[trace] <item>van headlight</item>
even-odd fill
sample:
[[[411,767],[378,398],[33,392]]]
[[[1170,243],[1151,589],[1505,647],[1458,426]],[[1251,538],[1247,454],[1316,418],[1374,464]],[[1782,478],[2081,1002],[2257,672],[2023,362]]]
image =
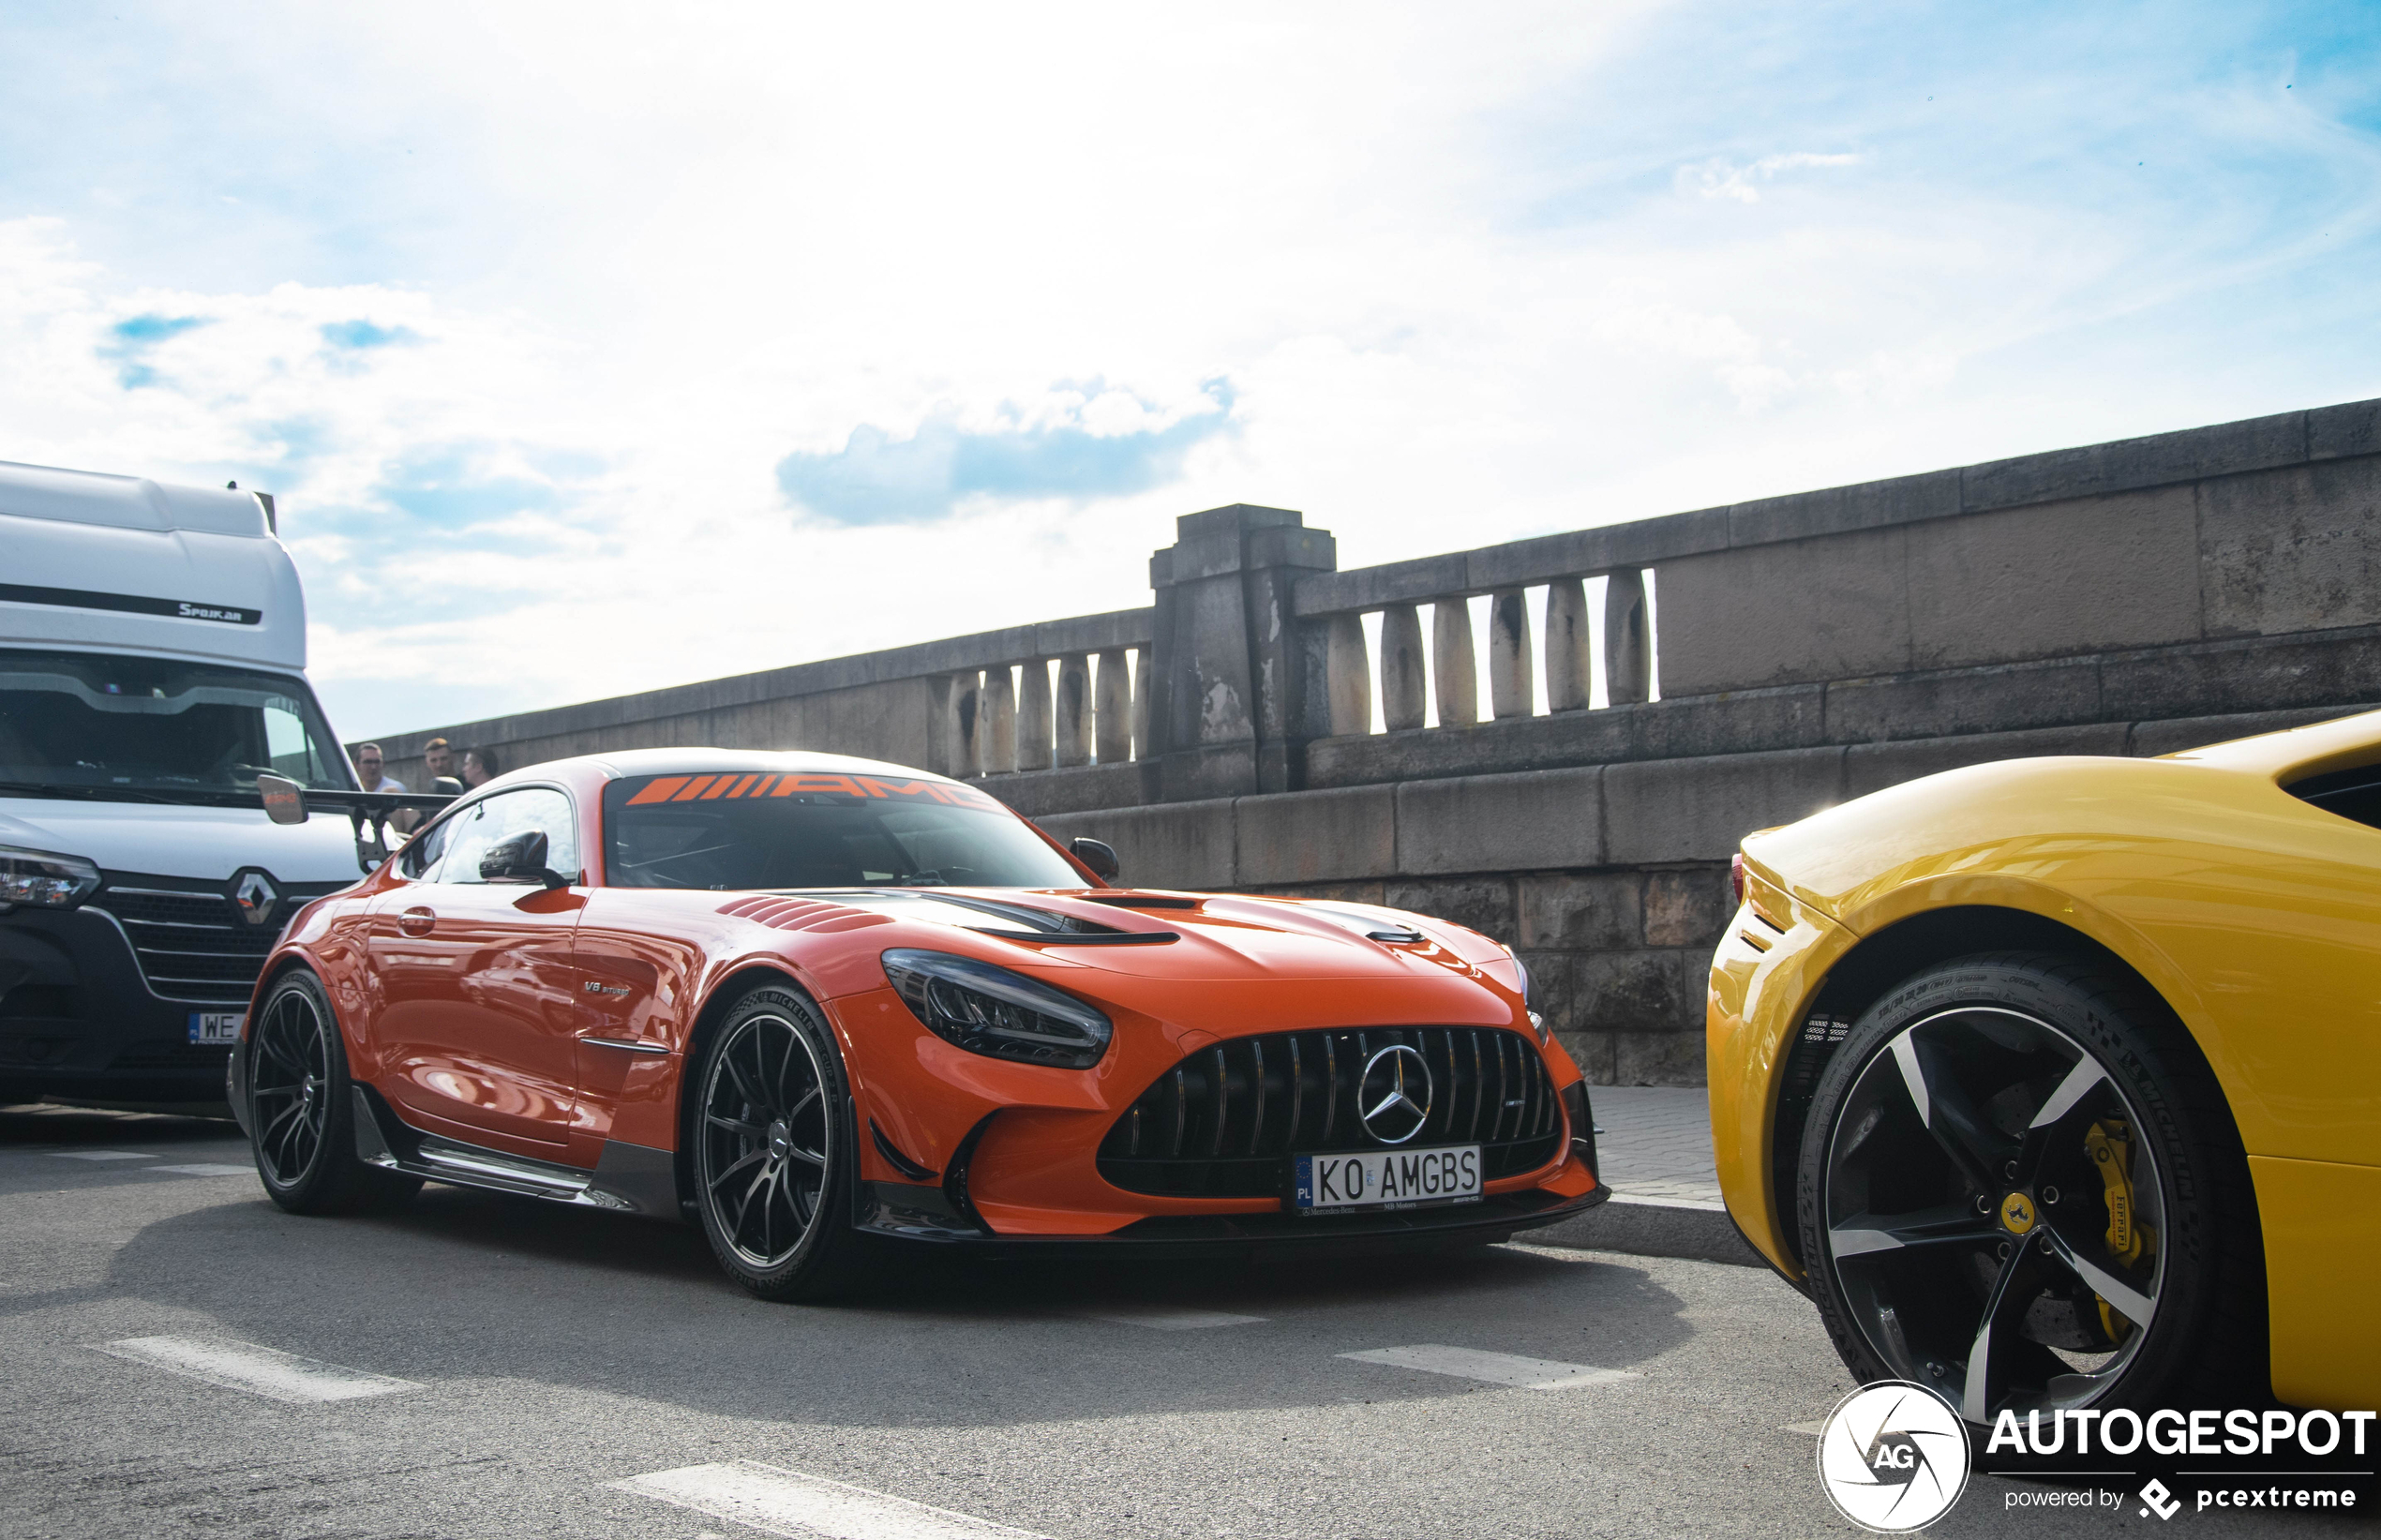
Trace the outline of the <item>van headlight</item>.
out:
[[[1085,1069],[1098,1063],[1112,1037],[1112,1023],[1097,1009],[1038,980],[980,960],[927,950],[901,949],[886,951],[881,960],[888,979],[922,1024],[965,1051],[1001,1059]]]
[[[60,909],[71,908],[82,903],[97,890],[101,879],[95,864],[84,858],[0,845],[0,909],[19,905]]]

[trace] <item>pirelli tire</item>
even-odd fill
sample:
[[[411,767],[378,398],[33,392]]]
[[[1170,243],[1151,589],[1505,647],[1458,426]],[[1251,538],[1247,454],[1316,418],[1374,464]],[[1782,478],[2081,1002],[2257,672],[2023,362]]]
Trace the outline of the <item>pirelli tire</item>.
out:
[[[698,1057],[689,1100],[686,1145],[696,1213],[718,1263],[730,1277],[756,1297],[782,1302],[818,1302],[845,1296],[871,1277],[873,1254],[852,1223],[858,1155],[848,1083],[833,1032],[818,1006],[791,983],[765,982],[747,989],[723,1012]]]
[[[346,1214],[400,1206],[419,1193],[423,1178],[366,1164],[355,1156],[356,1102],[342,1036],[326,992],[314,973],[301,966],[279,975],[266,994],[242,1052],[247,1055],[246,1122],[260,1177],[271,1201],[288,1212],[308,1215]]]
[[[2104,962],[2061,954],[1999,952],[1962,957],[1919,971],[1862,1013],[1820,1076],[1801,1143],[1792,1207],[1813,1295],[1839,1354],[1857,1380],[1903,1379],[1934,1386],[1980,1430],[2004,1412],[2040,1411],[2259,1404],[2269,1399],[2261,1236],[2245,1157],[2223,1094],[2186,1030],[2155,994]]]

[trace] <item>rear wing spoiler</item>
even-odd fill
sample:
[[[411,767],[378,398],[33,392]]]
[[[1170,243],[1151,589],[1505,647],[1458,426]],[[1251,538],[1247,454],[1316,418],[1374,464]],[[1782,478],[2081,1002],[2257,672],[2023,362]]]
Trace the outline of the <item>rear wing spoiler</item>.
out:
[[[258,775],[257,785],[264,809],[274,823],[288,825],[306,823],[314,810],[345,811],[353,828],[359,866],[366,874],[375,871],[390,855],[385,826],[390,815],[400,809],[437,813],[458,800],[452,795],[309,789],[288,778],[269,773]]]

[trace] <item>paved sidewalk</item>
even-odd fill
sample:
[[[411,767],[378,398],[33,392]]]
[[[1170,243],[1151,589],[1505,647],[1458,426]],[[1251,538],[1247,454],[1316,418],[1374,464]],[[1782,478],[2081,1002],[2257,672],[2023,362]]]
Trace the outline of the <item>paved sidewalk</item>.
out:
[[[1717,1211],[1725,1209],[1716,1179],[1705,1090],[1592,1085],[1588,1090],[1598,1131],[1596,1145],[1603,1168],[1599,1174],[1613,1190],[1612,1202]]]

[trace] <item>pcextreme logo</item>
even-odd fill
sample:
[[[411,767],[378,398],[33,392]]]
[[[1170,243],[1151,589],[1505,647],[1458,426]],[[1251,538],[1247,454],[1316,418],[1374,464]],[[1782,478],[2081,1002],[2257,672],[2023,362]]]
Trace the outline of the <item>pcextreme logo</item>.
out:
[[[1883,1381],[1862,1387],[1840,1402],[1824,1423],[1816,1458],[1822,1487],[1838,1510],[1851,1522],[1878,1533],[1906,1533],[1924,1529],[1951,1509],[1964,1489],[1970,1461],[1969,1436],[1958,1414],[1932,1390],[1909,1382]]]

